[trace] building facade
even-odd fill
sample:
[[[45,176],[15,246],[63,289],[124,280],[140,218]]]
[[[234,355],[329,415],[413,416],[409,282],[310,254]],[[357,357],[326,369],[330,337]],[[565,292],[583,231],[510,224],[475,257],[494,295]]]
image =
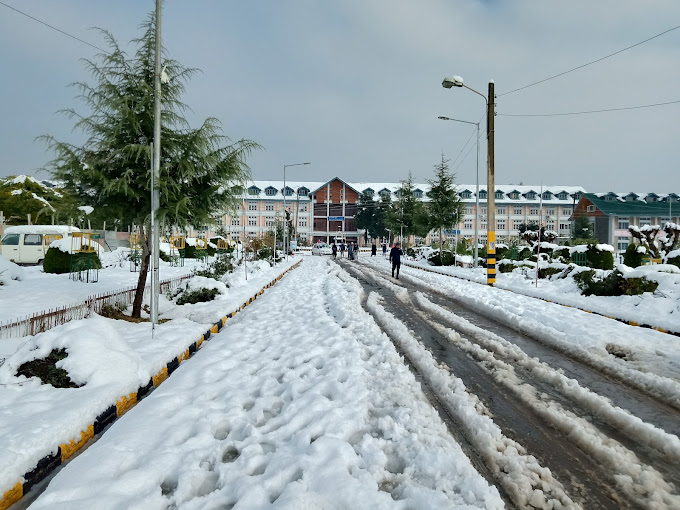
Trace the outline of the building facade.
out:
[[[252,181],[248,186],[238,213],[221,217],[222,225],[233,240],[258,237],[273,229],[277,221],[283,221],[284,206],[291,214],[301,242],[312,243],[319,241],[330,243],[337,238],[364,243],[363,232],[356,228],[354,221],[360,196],[370,196],[378,200],[386,193],[396,202],[401,188],[401,183],[357,182],[348,182],[336,177],[326,182],[288,182],[284,190],[283,181]],[[585,192],[582,187],[556,186],[537,186],[515,185],[496,185],[495,191],[496,211],[496,242],[509,242],[519,238],[519,228],[522,223],[540,222],[548,228],[557,231],[560,239],[568,239],[571,235],[571,227],[574,208]],[[460,237],[473,241],[477,225],[480,243],[486,244],[487,218],[487,186],[479,186],[479,211],[476,206],[475,185],[458,185],[457,190],[464,204],[464,215],[457,229]],[[426,202],[430,184],[414,183],[414,196]],[[438,241],[438,233],[433,233],[424,242]]]
[[[632,237],[629,230],[629,226],[659,225],[663,227],[666,222],[680,223],[680,197],[675,193],[662,194],[650,193],[637,194],[633,192],[617,194],[612,192],[606,193],[585,193],[578,203],[574,213],[574,217],[585,217],[589,219],[593,227],[594,234],[600,243],[610,244],[619,252],[624,252],[632,241]]]

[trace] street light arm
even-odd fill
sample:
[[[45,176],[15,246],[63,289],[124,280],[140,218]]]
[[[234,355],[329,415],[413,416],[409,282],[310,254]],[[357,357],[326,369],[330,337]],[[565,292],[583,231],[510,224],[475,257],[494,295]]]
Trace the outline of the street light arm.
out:
[[[488,106],[488,101],[487,97],[483,94],[471,88],[466,85],[461,85],[465,88],[477,94],[482,97],[485,101],[485,102]]]
[[[474,122],[457,119],[447,117],[443,116],[439,116],[438,119],[443,120],[449,121],[453,121],[474,125],[479,126],[480,122]]]

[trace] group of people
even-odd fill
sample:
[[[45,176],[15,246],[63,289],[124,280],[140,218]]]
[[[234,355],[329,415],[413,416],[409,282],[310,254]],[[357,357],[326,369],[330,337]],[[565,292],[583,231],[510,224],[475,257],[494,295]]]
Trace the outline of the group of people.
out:
[[[392,246],[389,255],[389,260],[392,264],[392,277],[395,277],[395,270],[396,272],[396,278],[398,280],[401,263],[401,257],[404,253],[401,249],[399,241]],[[340,244],[339,249],[342,258],[344,257],[345,249],[347,250],[349,260],[357,260],[359,251],[359,245],[352,242],[349,242],[346,246],[344,242]],[[333,259],[337,257],[338,247],[334,241],[331,246]],[[377,244],[372,244],[371,249],[371,256],[376,256],[377,252]],[[387,245],[383,242],[382,247],[383,256],[385,256],[387,249]]]
[[[359,252],[359,248],[358,243],[349,242],[346,246],[344,242],[340,244],[339,249],[342,258],[343,257],[346,249],[349,260],[357,260]],[[338,251],[338,246],[335,242],[331,244],[332,256],[336,259]]]

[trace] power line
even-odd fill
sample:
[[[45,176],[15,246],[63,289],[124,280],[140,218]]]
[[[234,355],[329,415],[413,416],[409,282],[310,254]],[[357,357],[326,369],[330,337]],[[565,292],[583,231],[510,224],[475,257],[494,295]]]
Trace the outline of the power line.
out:
[[[599,62],[633,48],[680,28],[680,25],[679,25],[632,45],[605,56],[584,64],[552,76],[506,92],[502,94],[498,94],[497,97],[499,97],[513,93],[553,79],[567,74],[577,70]]]
[[[667,102],[636,106],[615,108],[585,111],[539,114],[504,114],[498,113],[497,116],[514,117],[543,117],[564,116],[588,114],[609,112],[630,110],[648,108],[656,107],[680,103],[680,100],[676,100]]]
[[[47,23],[24,12],[19,10],[12,6],[0,1],[0,4],[43,25],[64,35],[80,42],[98,50],[108,54],[109,52],[94,45],[86,41],[64,31]]]

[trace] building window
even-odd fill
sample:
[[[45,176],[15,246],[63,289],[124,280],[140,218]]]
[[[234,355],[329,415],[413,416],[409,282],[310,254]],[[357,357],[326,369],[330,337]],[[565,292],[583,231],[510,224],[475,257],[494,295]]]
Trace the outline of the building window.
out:
[[[486,221],[482,221],[480,225],[480,227],[482,230],[486,230],[487,229],[487,225]]]
[[[586,209],[588,213],[589,212],[595,212],[596,208],[594,205],[588,205]]]
[[[251,195],[258,195],[260,190],[256,187],[251,187],[249,188],[248,189],[248,194]]]
[[[629,245],[629,239],[625,238],[622,238],[617,240],[617,250],[621,252],[625,252],[627,249]]]
[[[522,213],[522,207],[520,206],[515,206],[514,209],[514,214],[517,215],[521,215]]]
[[[274,223],[274,218],[269,216],[265,218],[265,226],[270,227],[274,226],[275,222]]]
[[[513,220],[513,228],[514,230],[518,230],[523,223],[523,221],[521,220]]]
[[[251,211],[257,211],[257,202],[248,202],[248,210]]]
[[[413,192],[413,196],[418,199],[422,199],[423,195],[423,193],[421,190],[417,190]]]
[[[307,204],[301,204],[299,207],[299,212],[307,212],[308,209]]]
[[[471,206],[466,206],[464,210],[464,214],[469,215],[473,214],[473,207]]]
[[[465,220],[464,223],[464,229],[465,229],[469,230],[473,228],[473,224],[472,220]]]
[[[571,225],[568,223],[560,223],[559,226],[559,230],[562,231],[570,231],[571,229]]]
[[[536,207],[532,207],[530,210],[530,215],[538,215],[539,213],[539,209]]]
[[[241,223],[240,222],[238,217],[235,217],[231,218],[231,225],[233,226],[237,226]]]
[[[255,217],[248,217],[248,226],[257,226],[257,218]]]
[[[550,220],[546,222],[546,227],[549,229],[554,230],[555,226],[555,224],[554,220]]]
[[[506,214],[506,207],[504,206],[498,206],[497,209],[497,214]]]
[[[298,224],[299,227],[307,227],[307,219],[299,219]]]
[[[487,214],[487,207],[485,206],[481,206],[480,209],[480,214],[485,215]]]
[[[470,199],[471,197],[471,192],[466,190],[467,191],[464,191],[460,194],[461,198],[466,199]]]
[[[650,225],[651,223],[651,217],[639,217],[639,225],[641,226],[646,225]]]
[[[506,220],[502,219],[504,220],[497,220],[497,229],[500,230],[505,230],[506,228]]]
[[[546,214],[550,216],[554,216],[555,214],[555,208],[549,208],[546,210]]]
[[[487,192],[483,190],[479,192],[479,198],[482,199],[486,199],[487,197]]]
[[[630,222],[630,218],[628,217],[622,218],[624,217],[620,217],[619,219],[618,217],[618,229],[621,230],[627,230],[629,227]]]
[[[572,213],[572,207],[563,207],[562,210],[564,215],[571,215]]]
[[[266,202],[265,205],[265,211],[274,211],[274,203],[272,202]]]
[[[278,193],[277,192],[276,188],[270,187],[269,187],[265,189],[265,194],[268,196],[274,196]]]

